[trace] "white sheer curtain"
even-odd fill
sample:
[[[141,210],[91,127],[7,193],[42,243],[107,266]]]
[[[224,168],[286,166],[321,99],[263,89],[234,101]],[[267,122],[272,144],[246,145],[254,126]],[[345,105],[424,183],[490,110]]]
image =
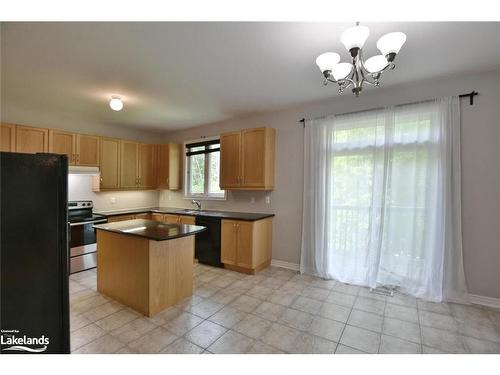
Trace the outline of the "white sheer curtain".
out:
[[[397,286],[402,290],[413,295],[431,300],[440,301],[444,299],[465,302],[467,296],[462,259],[460,203],[460,130],[458,98],[454,97],[439,100],[308,121],[305,128],[304,153],[304,207],[301,263],[300,268],[302,272],[349,283],[374,287],[381,285]]]

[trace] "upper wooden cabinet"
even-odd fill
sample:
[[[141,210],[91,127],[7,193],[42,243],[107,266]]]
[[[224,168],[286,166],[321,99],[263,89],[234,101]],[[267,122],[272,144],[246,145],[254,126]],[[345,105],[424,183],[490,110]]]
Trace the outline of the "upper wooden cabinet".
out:
[[[156,183],[156,168],[155,147],[154,145],[144,144],[139,144],[139,186],[142,188],[151,188],[155,187]]]
[[[221,134],[220,140],[221,156],[220,185],[221,189],[256,190],[274,190],[275,137],[275,129],[263,127],[262,128],[244,129],[240,131]]]
[[[100,137],[100,148],[99,152],[100,160],[100,188],[105,189],[116,189],[120,187],[120,140],[114,138]]]
[[[220,147],[221,151],[220,156],[220,187],[224,189],[237,188],[241,187],[241,175],[240,171],[241,167],[241,131],[236,131],[238,132],[225,133],[220,136]]]
[[[139,174],[139,143],[130,141],[120,140],[120,188],[134,188],[139,186],[138,176]]]
[[[90,135],[76,134],[76,143],[77,165],[84,166],[99,167],[99,153],[100,149],[99,142],[99,137]]]
[[[16,125],[12,124],[2,123],[0,125],[0,151],[5,152],[15,152],[16,136]]]
[[[70,165],[89,166],[99,166],[99,137],[95,136],[71,133],[59,130],[49,130],[49,153],[66,154]]]
[[[181,172],[182,172],[181,164],[182,158],[181,151],[182,153],[182,148],[180,144],[168,143],[170,144],[156,145],[157,161],[157,187],[160,188],[174,190],[179,190],[182,186]]]
[[[49,130],[49,152],[58,154],[67,155],[69,164],[71,165],[75,165],[77,161],[76,148],[76,134],[68,132],[57,130]]]
[[[16,125],[16,152],[23,153],[31,153],[48,152],[48,141],[49,133],[48,129],[32,127],[22,126]]]

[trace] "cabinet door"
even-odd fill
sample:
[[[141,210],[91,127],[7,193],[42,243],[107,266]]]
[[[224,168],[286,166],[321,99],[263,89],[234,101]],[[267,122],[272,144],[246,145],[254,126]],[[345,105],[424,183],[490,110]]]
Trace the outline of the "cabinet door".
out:
[[[140,144],[140,152],[139,175],[139,183],[141,188],[153,188],[155,184],[155,168],[154,145]]]
[[[120,143],[120,187],[125,188],[134,188],[138,187],[138,178],[139,150],[139,144],[136,142],[121,140]]]
[[[181,189],[182,185],[182,180],[181,176],[182,172],[182,148],[180,144],[174,144],[172,143],[168,145],[169,150],[168,165],[169,163],[168,174],[168,189],[173,190],[177,190]]]
[[[135,219],[140,219],[151,220],[151,213],[140,213],[135,215]]]
[[[163,144],[161,145],[157,145],[157,187],[162,188],[168,189],[169,185],[169,144]]]
[[[166,220],[164,220],[164,215],[159,213],[153,213],[151,214],[152,220],[153,220],[162,222]]]
[[[115,189],[119,187],[120,157],[120,140],[112,138],[100,137],[100,163],[101,180],[100,178],[101,188],[108,189]]]
[[[30,127],[22,126],[16,126],[16,152],[23,153],[29,153],[48,152],[48,129]]]
[[[240,145],[241,133],[239,132],[226,133],[221,135],[220,140],[220,189],[235,187],[239,187],[241,179],[240,170]]]
[[[56,130],[49,130],[49,152],[58,154],[67,155],[69,164],[71,165],[75,165],[77,161],[75,142],[76,137],[74,133]]]
[[[237,241],[236,264],[241,267],[249,268],[253,268],[253,222],[238,221],[236,225]]]
[[[184,215],[180,215],[179,217],[180,219],[179,223],[182,224],[196,225],[195,224],[195,217],[191,216]]]
[[[10,124],[2,123],[0,126],[0,151],[5,152],[15,152],[15,141],[16,127],[14,124]]]
[[[76,134],[76,144],[77,164],[83,166],[99,166],[99,137],[90,135]]]
[[[230,220],[221,220],[221,262],[225,264],[236,265],[237,243],[237,235],[236,228],[237,222]]]
[[[178,224],[180,221],[180,217],[179,215],[165,214],[164,216],[164,220],[166,223],[173,224]]]
[[[241,173],[242,179],[241,184],[245,187],[261,187],[265,185],[265,175],[266,139],[266,135],[265,128],[258,128],[254,129],[247,129],[242,131],[241,140],[241,148],[242,168]]]
[[[118,216],[114,216],[108,217],[108,223],[115,222],[123,221],[127,220],[131,220],[135,219],[135,215],[116,215]]]

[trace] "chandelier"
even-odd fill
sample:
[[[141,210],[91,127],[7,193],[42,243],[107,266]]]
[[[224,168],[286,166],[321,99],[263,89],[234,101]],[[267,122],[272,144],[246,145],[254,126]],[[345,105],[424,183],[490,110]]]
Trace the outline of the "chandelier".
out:
[[[358,97],[365,83],[375,86],[379,86],[382,73],[389,69],[391,70],[395,68],[394,60],[406,40],[406,35],[401,32],[392,32],[384,35],[377,40],[377,47],[381,54],[371,57],[365,61],[363,60],[362,49],[369,35],[369,29],[365,26],[360,26],[358,21],[356,25],[344,31],[341,35],[341,41],[349,52],[352,59],[352,63],[340,62],[340,55],[334,52],[326,52],[317,57],[316,63],[325,77],[324,84],[326,86],[330,82],[339,84],[339,96],[347,88],[352,87],[352,92]]]

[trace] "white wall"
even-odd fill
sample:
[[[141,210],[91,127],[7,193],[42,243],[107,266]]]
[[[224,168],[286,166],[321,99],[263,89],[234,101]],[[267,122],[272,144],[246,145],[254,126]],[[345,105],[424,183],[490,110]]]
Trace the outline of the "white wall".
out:
[[[468,92],[474,89],[480,93],[473,106],[468,106],[468,99],[463,99],[462,108],[462,177],[464,258],[466,274],[470,293],[492,297],[500,298],[500,166],[498,154],[500,150],[500,70],[488,73],[474,74],[431,81],[367,90],[358,99],[346,92],[342,97],[334,97],[335,87],[324,88],[332,91],[332,100],[299,105],[279,111],[251,116],[169,133],[165,137],[165,141],[182,142],[206,136],[213,136],[225,131],[258,126],[269,126],[276,129],[276,188],[270,193],[271,205],[265,203],[266,192],[229,192],[227,201],[204,201],[204,208],[275,213],[273,236],[273,258],[298,264],[300,255],[302,215],[303,171],[303,128],[297,121],[304,117],[308,118],[405,103]],[[189,207],[189,201],[182,198],[182,194],[175,192],[161,192],[160,205]],[[251,203],[251,197],[255,197],[255,203]]]
[[[68,178],[68,200],[92,200],[94,203],[94,211],[106,211],[123,209],[128,208],[133,208],[154,207],[158,205],[159,196],[159,192],[155,190],[139,191],[124,191],[102,192],[94,193],[92,190],[92,177],[88,175],[82,175],[70,174]],[[110,202],[113,196],[116,201],[114,204]]]

